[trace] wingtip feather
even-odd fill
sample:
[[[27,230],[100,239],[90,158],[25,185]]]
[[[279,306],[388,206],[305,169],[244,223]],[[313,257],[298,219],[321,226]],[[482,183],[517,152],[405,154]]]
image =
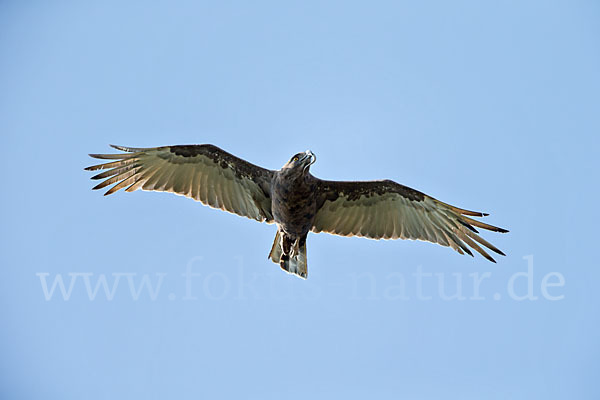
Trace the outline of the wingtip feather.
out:
[[[113,148],[118,150],[127,152],[128,150],[128,148],[123,146],[111,144],[108,145]]]
[[[456,220],[464,226],[471,231],[475,233],[479,233],[475,228],[466,222],[459,218]]]
[[[131,153],[149,150],[153,148],[145,148],[129,147],[111,144],[109,146],[115,149],[125,152]]]

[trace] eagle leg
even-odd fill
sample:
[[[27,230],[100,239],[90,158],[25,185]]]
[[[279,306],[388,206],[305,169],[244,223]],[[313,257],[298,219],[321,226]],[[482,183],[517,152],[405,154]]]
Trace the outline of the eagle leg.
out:
[[[289,237],[283,233],[281,235],[281,252],[282,252],[280,260],[280,267],[285,270],[289,272],[290,248],[291,250],[292,243]]]
[[[299,252],[300,243],[300,239],[296,239],[294,242],[292,247],[291,248],[291,255],[289,255],[293,258],[298,256]]]

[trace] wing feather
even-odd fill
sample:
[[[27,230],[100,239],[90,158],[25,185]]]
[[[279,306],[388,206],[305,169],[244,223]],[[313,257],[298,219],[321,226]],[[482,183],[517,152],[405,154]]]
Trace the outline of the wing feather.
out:
[[[141,167],[137,167],[137,168],[130,170],[128,170],[110,178],[103,181],[94,187],[93,190],[98,190],[115,183],[127,179],[136,173]]]
[[[169,191],[187,196],[189,182],[192,178],[191,173],[191,166],[188,164],[183,164],[177,168],[181,171],[175,175],[171,181],[170,189]]]
[[[209,204],[210,206],[209,199],[209,183],[208,185],[210,174],[210,170],[206,170],[208,171],[204,171],[201,179],[200,192],[200,198],[205,204]]]
[[[123,180],[118,183],[107,191],[104,195],[106,196],[111,194],[134,183],[136,178],[133,176],[129,176]]]
[[[131,164],[135,162],[135,160],[131,159],[123,159],[125,160],[111,162],[103,164],[95,165],[85,168],[85,170],[92,171],[100,169],[104,169],[115,168]],[[93,156],[95,155],[90,155]]]
[[[146,181],[142,187],[142,190],[152,191],[157,190],[156,185],[158,181],[162,176],[164,172],[164,168],[167,168],[167,163],[160,159],[158,160],[152,160],[156,163],[149,165],[148,177]]]
[[[97,174],[90,179],[95,180],[104,179],[121,173],[129,170],[139,165],[136,164],[128,164],[128,165],[121,167],[116,168]]]

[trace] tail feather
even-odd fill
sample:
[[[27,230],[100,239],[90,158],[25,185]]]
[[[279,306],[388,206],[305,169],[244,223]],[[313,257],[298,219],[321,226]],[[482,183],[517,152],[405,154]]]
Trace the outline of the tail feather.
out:
[[[272,248],[269,254],[269,258],[275,263],[279,264],[282,269],[289,273],[305,279],[307,278],[307,260],[306,243],[299,247],[298,254],[293,256],[289,255],[284,255],[281,246],[281,236],[280,232],[277,232]]]
[[[268,258],[272,260],[275,263],[279,264],[281,259],[282,252],[281,245],[281,238],[280,233],[281,232],[277,231],[271,250],[268,256]]]

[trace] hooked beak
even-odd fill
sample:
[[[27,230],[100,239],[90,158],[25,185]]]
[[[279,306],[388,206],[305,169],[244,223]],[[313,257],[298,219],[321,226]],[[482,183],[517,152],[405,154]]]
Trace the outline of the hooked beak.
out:
[[[316,155],[309,150],[306,150],[303,158],[303,162],[305,162],[305,160],[308,160],[308,164],[307,162],[302,171],[306,171],[310,166],[316,162]]]

